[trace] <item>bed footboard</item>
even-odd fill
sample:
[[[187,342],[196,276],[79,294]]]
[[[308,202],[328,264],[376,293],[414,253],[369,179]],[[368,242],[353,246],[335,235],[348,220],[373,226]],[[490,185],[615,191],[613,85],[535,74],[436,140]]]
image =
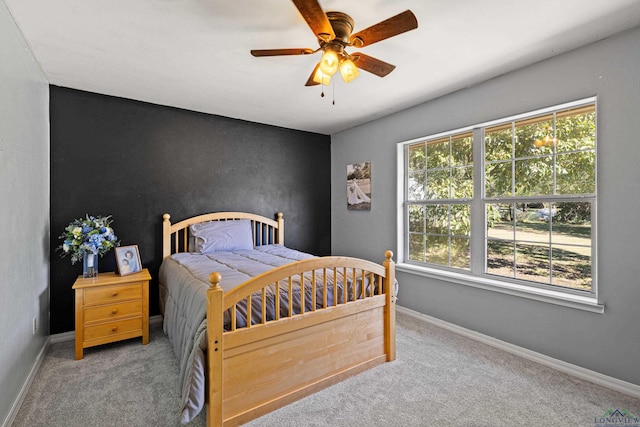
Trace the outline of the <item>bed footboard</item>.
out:
[[[207,426],[239,425],[370,368],[395,359],[395,266],[389,250],[382,265],[359,259],[344,257],[320,257],[288,264],[260,275],[224,294],[219,284],[222,278],[217,272],[210,275],[211,286],[208,292],[207,327],[208,339],[208,393]],[[296,298],[300,300],[295,309],[288,303]],[[231,322],[225,330],[225,311]]]

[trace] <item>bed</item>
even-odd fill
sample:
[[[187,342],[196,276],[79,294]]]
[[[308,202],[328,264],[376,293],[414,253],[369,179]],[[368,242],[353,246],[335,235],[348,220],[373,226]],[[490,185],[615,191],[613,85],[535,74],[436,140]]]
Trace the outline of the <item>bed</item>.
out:
[[[385,362],[395,360],[395,267],[391,251],[386,251],[384,261],[380,264],[361,259],[340,256],[318,257],[289,249],[284,244],[284,218],[279,212],[275,220],[244,212],[220,212],[196,216],[171,224],[169,213],[163,215],[163,259],[159,276],[161,308],[164,318],[164,327],[179,361],[183,402],[181,423],[187,423],[206,407],[207,426],[230,426],[242,424],[312,393]]]

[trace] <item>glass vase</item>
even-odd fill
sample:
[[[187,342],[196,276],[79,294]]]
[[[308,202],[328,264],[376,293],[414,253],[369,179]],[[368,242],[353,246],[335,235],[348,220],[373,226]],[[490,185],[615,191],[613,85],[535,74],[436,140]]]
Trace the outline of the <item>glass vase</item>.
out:
[[[98,272],[98,255],[90,253],[86,253],[83,258],[83,278],[93,278],[97,276]]]

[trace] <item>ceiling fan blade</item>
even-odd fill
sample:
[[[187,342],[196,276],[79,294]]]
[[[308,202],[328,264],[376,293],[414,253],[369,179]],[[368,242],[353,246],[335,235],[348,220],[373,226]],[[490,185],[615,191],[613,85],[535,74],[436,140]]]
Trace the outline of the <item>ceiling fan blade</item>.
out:
[[[333,29],[325,13],[322,9],[317,0],[292,0],[304,19],[317,37],[326,41],[334,40],[335,36]]]
[[[321,63],[318,63],[313,70],[306,83],[305,82],[305,86],[314,86],[320,84],[313,79],[318,68],[319,68],[320,64]]]
[[[299,55],[310,54],[316,52],[312,49],[308,48],[289,48],[285,49],[271,49],[251,50],[251,54],[255,57],[271,56],[294,55]]]
[[[351,56],[356,66],[360,69],[367,71],[380,77],[383,77],[387,75],[395,69],[395,66],[380,60],[364,54],[360,53],[356,53]]]
[[[356,33],[352,35],[350,39],[351,43],[354,47],[363,47],[414,29],[418,27],[417,19],[411,11],[408,10],[381,22]]]

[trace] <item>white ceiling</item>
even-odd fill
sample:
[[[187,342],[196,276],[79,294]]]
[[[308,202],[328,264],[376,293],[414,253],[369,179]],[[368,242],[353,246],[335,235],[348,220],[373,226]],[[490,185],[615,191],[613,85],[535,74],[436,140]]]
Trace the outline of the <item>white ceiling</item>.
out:
[[[398,66],[384,79],[362,71],[358,79],[347,85],[337,77],[321,98],[321,86],[304,86],[320,55],[268,57],[256,58],[249,54],[250,49],[317,47],[316,38],[290,0],[4,0],[51,84],[301,130],[330,134],[361,124],[640,25],[640,0],[374,0],[354,2],[319,0],[322,9],[343,11],[355,19],[355,32],[411,8],[420,23],[417,29],[363,48],[362,52]]]

